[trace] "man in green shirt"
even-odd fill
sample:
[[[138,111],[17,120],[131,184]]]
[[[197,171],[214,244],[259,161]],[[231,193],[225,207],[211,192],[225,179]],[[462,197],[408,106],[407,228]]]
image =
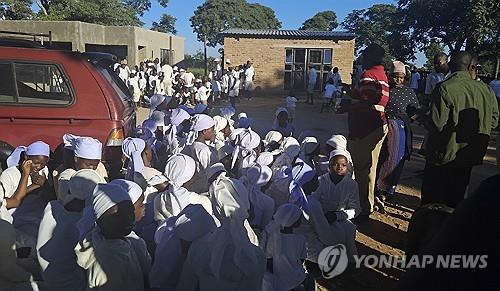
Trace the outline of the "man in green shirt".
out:
[[[470,178],[471,170],[473,166],[482,164],[483,158],[486,152],[491,132],[498,124],[499,112],[495,95],[491,88],[484,83],[475,80],[477,59],[470,53],[461,51],[452,54],[450,62],[451,75],[445,80],[436,86],[431,95],[431,114],[428,126],[429,134],[421,199],[422,205],[430,203],[441,203],[454,208],[464,198]]]

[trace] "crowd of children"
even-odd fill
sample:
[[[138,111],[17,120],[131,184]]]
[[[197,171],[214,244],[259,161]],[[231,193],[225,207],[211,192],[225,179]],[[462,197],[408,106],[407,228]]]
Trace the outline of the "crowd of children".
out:
[[[50,150],[46,143],[39,141],[25,147],[18,147],[8,159],[9,168],[0,175],[1,190],[0,209],[4,239],[0,251],[3,272],[0,276],[0,286],[20,290],[209,290],[288,290],[301,286],[310,286],[318,273],[317,257],[322,248],[335,243],[345,243],[351,256],[357,252],[354,242],[355,226],[349,221],[359,213],[357,186],[349,172],[350,155],[343,136],[335,135],[332,140],[340,141],[320,160],[320,144],[315,137],[307,136],[297,141],[288,109],[279,108],[271,131],[263,138],[251,129],[250,119],[242,112],[233,120],[236,110],[229,106],[220,108],[220,115],[212,116],[188,110],[170,97],[157,94],[152,96],[150,117],[141,124],[135,136],[125,139],[122,146],[124,164],[123,179],[109,180],[106,170],[101,162],[102,144],[94,138],[67,134],[60,138],[64,146],[64,159],[56,169],[48,169]]]
[[[221,99],[230,100],[233,107],[235,107],[241,96],[251,99],[254,87],[253,82],[255,71],[250,60],[245,64],[238,66],[231,65],[230,59],[225,60],[226,67],[223,71],[220,59],[215,59],[215,64],[213,68],[207,76],[196,76],[191,72],[189,68],[185,69],[175,66],[171,66],[164,60],[162,63],[157,57],[154,61],[146,60],[137,65],[132,70],[128,66],[126,58],[112,67],[118,76],[127,86],[131,92],[137,105],[149,106],[151,99],[154,95],[163,95],[170,96],[177,99],[179,104],[184,105],[189,108],[195,108],[198,104],[198,113],[204,112],[203,109],[212,104],[219,104]]]

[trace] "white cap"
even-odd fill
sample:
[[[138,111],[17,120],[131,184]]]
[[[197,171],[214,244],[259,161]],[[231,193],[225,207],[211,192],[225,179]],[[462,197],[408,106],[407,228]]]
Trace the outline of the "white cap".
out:
[[[229,58],[225,60],[226,65],[227,64],[231,64],[231,60]]]

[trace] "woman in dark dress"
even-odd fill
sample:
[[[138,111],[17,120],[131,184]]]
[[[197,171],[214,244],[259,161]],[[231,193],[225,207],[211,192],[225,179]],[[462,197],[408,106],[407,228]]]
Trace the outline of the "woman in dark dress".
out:
[[[379,198],[382,202],[386,199],[390,199],[395,192],[397,184],[403,169],[405,159],[409,159],[411,153],[412,143],[412,136],[409,124],[410,120],[408,113],[419,107],[418,99],[415,93],[412,89],[405,85],[406,69],[404,64],[399,61],[394,61],[393,66],[390,91],[389,96],[389,101],[385,109],[388,122],[388,133],[384,142],[385,155],[381,155],[381,165],[379,170],[377,186],[379,191]]]

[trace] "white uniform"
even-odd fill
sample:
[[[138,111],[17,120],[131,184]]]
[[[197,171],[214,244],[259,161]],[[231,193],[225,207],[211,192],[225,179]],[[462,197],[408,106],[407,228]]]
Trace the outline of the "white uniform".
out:
[[[206,103],[208,99],[209,95],[209,89],[205,86],[201,86],[200,89],[199,87],[195,96],[196,101],[204,103]]]
[[[251,66],[245,70],[245,90],[250,91],[252,91],[254,88],[253,83],[255,72],[255,70],[253,66]]]
[[[78,265],[86,271],[87,286],[87,290],[144,290],[144,275],[137,255],[129,240],[115,239],[105,239],[98,231],[95,227],[84,239],[79,242],[75,248]]]
[[[138,102],[140,101],[141,91],[139,83],[139,78],[140,77],[136,76],[129,79],[129,84],[132,88],[133,90],[133,94],[134,102]]]
[[[36,244],[36,240],[40,223],[46,203],[39,195],[27,195],[23,200],[22,204],[17,208],[8,210],[13,218],[13,224],[16,230],[17,235],[16,240],[17,247],[31,247],[34,251]],[[0,177],[0,191],[3,191],[0,197],[4,197],[9,198],[13,196],[21,180],[21,172],[17,167],[13,166],[3,171]],[[46,167],[38,173],[43,175],[48,176],[48,168]],[[31,175],[28,179],[27,186],[28,187],[32,185]]]
[[[202,291],[209,290],[260,290],[265,269],[265,256],[259,247],[254,234],[245,218],[250,207],[248,197],[248,192],[245,187],[240,181],[226,177],[224,172],[210,185],[210,193],[211,201],[214,206],[214,214],[223,224],[213,232],[192,243],[187,256],[177,290],[198,290]]]
[[[319,187],[312,195],[321,205],[324,213],[331,211],[335,211],[337,215],[337,221],[331,224],[336,238],[339,238],[341,242],[346,246],[348,254],[351,258],[357,252],[355,244],[356,226],[349,221],[360,213],[361,209],[359,199],[358,183],[346,175],[336,186],[332,181],[328,172],[319,178]]]
[[[159,194],[155,199],[154,204],[155,220],[160,222],[165,220],[170,217],[178,215],[187,205],[192,204],[198,204],[202,205],[209,214],[213,213],[211,204],[210,200],[206,197],[193,192],[191,192],[182,187],[173,191],[171,186],[166,191]]]
[[[233,71],[229,77],[229,96],[232,97],[238,97],[239,95],[240,85],[239,72]]]
[[[196,141],[191,145],[187,146],[183,149],[183,153],[191,157],[195,160],[196,164],[196,169],[194,181],[190,190],[197,193],[203,193],[208,191],[208,179],[206,171],[209,167],[218,161],[217,153],[214,148],[203,143]]]
[[[36,247],[43,278],[45,283],[50,290],[86,290],[86,284],[85,271],[78,266],[74,249],[79,239],[79,232],[76,225],[82,216],[82,213],[76,212],[70,212],[64,209],[63,205],[58,201],[51,201],[45,209],[38,234],[37,246]]]
[[[127,66],[124,68],[120,66],[118,69],[119,71],[119,75],[120,79],[122,79],[125,84],[128,84],[129,77],[131,72],[128,66]]]
[[[194,74],[190,72],[185,72],[181,75],[181,79],[183,79],[185,83],[185,86],[189,88],[194,86],[194,82],[195,78]]]
[[[266,273],[263,283],[262,291],[286,291],[297,287],[304,281],[306,276],[302,261],[306,258],[305,239],[303,235],[297,234],[285,234],[281,234],[281,249],[280,254],[276,253],[273,246],[273,244],[269,239],[265,249],[266,258],[273,258],[273,260],[279,260],[275,264],[281,270],[274,270],[275,274]]]

